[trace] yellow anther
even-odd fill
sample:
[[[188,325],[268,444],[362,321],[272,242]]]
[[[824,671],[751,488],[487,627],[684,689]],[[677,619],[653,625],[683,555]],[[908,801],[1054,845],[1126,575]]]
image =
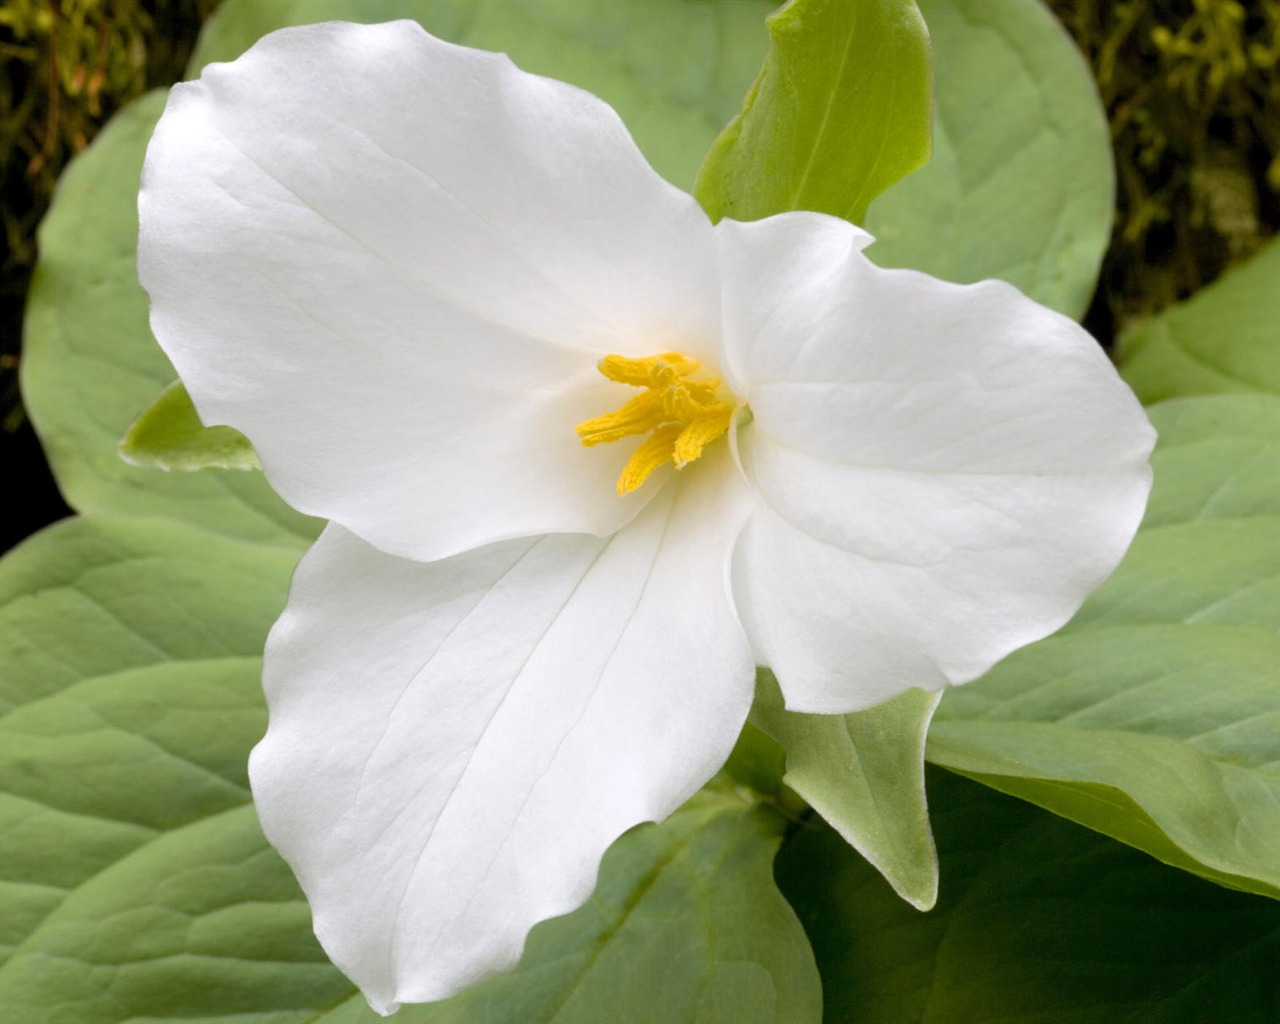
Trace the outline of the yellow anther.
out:
[[[631,435],[649,433],[667,419],[662,393],[654,390],[647,390],[631,399],[616,411],[578,424],[575,429],[584,446],[589,446],[616,441]]]
[[[597,363],[598,369],[604,376],[613,381],[643,387],[665,386],[676,378],[686,376],[695,372],[700,368],[700,362],[675,352],[667,352],[657,356],[635,359],[614,355],[606,356]]]
[[[675,352],[666,352],[656,356],[637,359],[609,354],[597,364],[601,373],[610,380],[646,389],[613,412],[578,424],[575,429],[584,446],[608,443],[633,435],[650,434],[633,453],[618,479],[617,490],[620,496],[636,491],[659,467],[672,462],[678,470],[701,457],[705,448],[728,431],[735,408],[734,402],[719,396],[723,385],[718,378],[690,379],[701,367],[699,361]]]
[[[683,429],[679,423],[670,423],[657,428],[652,435],[638,446],[626,464],[617,482],[617,491],[620,497],[630,493],[641,487],[651,474],[663,465],[672,460],[672,448]]]
[[[719,403],[720,407],[714,410],[707,415],[691,422],[681,430],[675,441],[672,452],[672,459],[677,469],[683,468],[687,464],[696,460],[701,456],[705,447],[727,432],[734,412],[733,406],[726,403]]]

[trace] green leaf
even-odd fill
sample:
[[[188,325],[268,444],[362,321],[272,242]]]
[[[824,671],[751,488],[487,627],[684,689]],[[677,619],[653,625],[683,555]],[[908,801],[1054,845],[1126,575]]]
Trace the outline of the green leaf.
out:
[[[824,0],[792,0],[767,19],[772,48],[741,112],[716,140],[698,174],[695,194],[713,220],[728,217],[747,222],[797,208],[827,213],[861,224],[869,203],[888,186],[926,163],[930,148],[930,66],[928,34],[914,0],[864,0],[858,3],[831,3]]]
[[[40,232],[40,259],[28,294],[22,370],[23,397],[68,504],[84,513],[145,515],[179,519],[235,537],[299,548],[317,532],[318,524],[286,507],[260,475],[243,473],[167,474],[126,464],[118,454],[118,441],[134,418],[176,375],[149,331],[147,298],[136,281],[137,190],[145,146],[164,104],[164,94],[152,93],[116,116],[88,150],[69,165]]]
[[[193,815],[194,820],[159,834],[75,887],[0,971],[0,1003],[15,1020],[95,1024],[135,1021],[302,1023],[350,997],[353,987],[327,960],[311,933],[310,915],[288,868],[266,843],[243,791],[236,807],[221,813]],[[134,783],[163,777],[161,772],[141,775]]]
[[[1219,889],[1053,816],[941,772],[928,779],[944,884],[937,909],[926,915],[915,914],[832,831],[804,829],[784,846],[777,865],[778,880],[809,932],[823,980],[827,1022],[867,1024],[1015,1024],[1172,1024],[1198,1022],[1273,1024],[1280,1010],[1275,968],[1280,959],[1280,908],[1272,902]]]
[[[888,880],[901,897],[920,910],[929,909],[937,898],[938,870],[924,790],[924,739],[940,695],[913,690],[875,708],[849,715],[802,714],[786,710],[776,681],[769,671],[761,669],[751,721],[786,750],[786,770],[782,780],[807,801]]]
[[[890,188],[871,205],[866,226],[878,240],[867,253],[882,266],[915,268],[961,284],[992,277],[1010,281],[1035,299],[1071,316],[1081,316],[1089,303],[1109,237],[1113,213],[1114,183],[1108,125],[1088,67],[1057,20],[1038,2],[1016,3],[981,0],[920,0],[932,42],[935,80],[932,159],[928,165]]]
[[[0,561],[0,836],[0,1005],[4,1019],[99,1024],[137,1020],[281,1024],[369,1018],[351,984],[329,964],[311,934],[309,912],[285,864],[265,845],[252,810],[245,771],[248,751],[265,727],[259,656],[266,629],[283,603],[294,554],[277,548],[228,539],[175,522],[103,518],[70,521],[40,534]],[[772,863],[786,823],[776,813],[725,790],[712,790],[659,825],[642,826],[618,841],[605,858],[598,891],[587,907],[534,929],[522,967],[449,1003],[404,1010],[403,1021],[552,1021],[596,1024],[622,1004],[666,1023],[818,1021],[821,990],[805,935],[772,881]]]
[[[258,670],[267,627],[282,606],[293,559],[291,552],[229,540],[163,520],[71,520],[32,538],[0,562],[0,777],[0,949],[5,957],[31,952],[34,933],[68,898],[107,867],[173,830],[247,802],[244,755],[265,726]],[[0,1007],[13,1005],[0,993]]]
[[[635,1008],[642,1019],[669,1024],[817,1023],[821,1016],[821,988],[807,940],[792,910],[773,885],[771,864],[782,834],[775,814],[714,794],[676,813],[661,826],[642,826],[619,841],[604,859],[598,892],[583,909],[534,928],[521,967],[443,1003],[406,1007],[395,1018],[411,1024],[476,1020],[491,1024],[588,1024],[616,1018],[619,1008]],[[0,1005],[28,1020],[44,1019],[55,1009],[66,1024],[99,1024],[127,1020],[341,1022],[380,1020],[346,979],[328,963],[311,933],[310,916],[287,867],[264,842],[251,807],[243,806],[187,825],[153,840],[79,886],[0,974]]]
[[[1276,325],[1280,318],[1280,240],[1274,240],[1247,261],[1191,298],[1121,332],[1118,344],[1122,374],[1145,403],[1172,397],[1228,392],[1260,392],[1280,396],[1280,345],[1276,345]]]
[[[1280,400],[1252,395],[1174,401],[1149,410],[1162,438],[1153,458],[1155,486],[1146,520],[1123,564],[1062,633],[1013,654],[979,681],[948,693],[931,728],[928,759],[1017,795],[1221,884],[1280,898],[1280,690],[1275,681],[1280,659]]]
[[[166,388],[155,401],[142,412],[129,428],[119,446],[121,457],[131,465],[169,471],[193,471],[211,468],[246,470],[259,470],[261,466],[252,445],[242,433],[226,426],[204,427],[184,386],[178,381]]]
[[[193,75],[208,62],[232,60],[266,32],[292,25],[331,20],[367,23],[413,18],[438,37],[477,48],[507,52],[522,69],[571,82],[606,100],[621,116],[650,163],[670,181],[689,190],[700,161],[719,131],[737,112],[768,48],[762,20],[776,5],[770,0],[528,0],[518,3],[487,3],[479,0],[249,0],[226,0],[208,23],[189,66]]]
[[[658,826],[644,825],[627,834],[605,855],[599,887],[590,902],[572,915],[543,923],[532,931],[521,967],[442,1003],[416,1009],[411,1024],[451,1024],[458,1021],[482,1021],[486,1024],[586,1024],[614,1020],[748,1024],[818,1022],[822,1014],[821,988],[808,943],[794,913],[773,884],[773,861],[785,823],[776,813],[728,794],[706,792]]]

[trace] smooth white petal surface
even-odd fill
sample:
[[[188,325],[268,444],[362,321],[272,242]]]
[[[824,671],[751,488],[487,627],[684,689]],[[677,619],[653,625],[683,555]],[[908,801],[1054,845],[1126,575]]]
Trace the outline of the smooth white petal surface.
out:
[[[723,222],[718,228],[726,270],[725,357],[755,418],[739,441],[743,463],[764,504],[744,530],[735,555],[734,584],[740,610],[760,661],[774,669],[790,709],[839,713],[870,706],[914,686],[930,689],[974,679],[1006,654],[1059,628],[1118,563],[1139,524],[1151,482],[1147,460],[1156,436],[1139,405],[1092,338],[1076,324],[996,281],[958,287],[911,271],[879,270],[860,253],[866,234],[826,216],[798,213],[749,224]],[[823,251],[833,258],[823,274],[806,264]]]
[[[286,611],[270,636],[264,668],[271,727],[250,761],[254,796],[267,836],[293,866],[314,910],[316,931],[331,956],[382,1013],[399,1003],[438,1000],[516,961],[530,926],[582,904],[593,888],[601,855],[613,839],[640,821],[661,819],[695,792],[725,762],[745,718],[753,694],[754,662],[729,598],[729,552],[745,511],[746,488],[724,444],[661,491],[631,524],[608,540],[570,534],[509,541],[428,565],[387,555],[332,525],[300,564]]]
[[[653,489],[619,501],[612,485],[635,442],[582,449],[572,427],[621,404],[629,394],[596,373],[595,361],[604,354],[649,355],[668,349],[714,358],[719,304],[713,232],[696,202],[652,171],[609,106],[575,87],[522,73],[505,57],[439,42],[410,21],[368,26],[331,23],[274,32],[234,63],[209,67],[198,82],[176,86],[148,151],[140,200],[139,273],[152,301],[152,326],[207,423],[228,423],[249,435],[274,486],[296,508],[337,521],[383,550],[413,558],[438,558],[499,539],[558,531],[613,532],[633,515]]]

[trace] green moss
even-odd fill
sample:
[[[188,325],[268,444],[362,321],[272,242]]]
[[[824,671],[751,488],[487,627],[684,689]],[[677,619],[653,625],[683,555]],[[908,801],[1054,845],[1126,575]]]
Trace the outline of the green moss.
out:
[[[35,257],[35,229],[48,206],[60,172],[70,158],[84,148],[114,111],[151,87],[178,80],[204,16],[210,13],[217,0],[2,0],[0,14],[0,239],[0,425],[12,431],[21,420],[16,381],[22,302]]]
[[[1108,327],[1151,313],[1189,295],[1256,250],[1280,225],[1280,5],[1280,0],[1193,0],[1118,0],[1047,0],[1090,60],[1112,124],[1119,182],[1117,221],[1093,317]]]

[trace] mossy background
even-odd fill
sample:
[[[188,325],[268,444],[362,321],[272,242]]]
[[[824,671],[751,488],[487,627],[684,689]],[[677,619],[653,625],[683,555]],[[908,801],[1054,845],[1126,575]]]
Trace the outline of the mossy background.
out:
[[[1110,119],[1118,173],[1116,222],[1097,295],[1085,323],[1106,344],[1120,326],[1186,297],[1255,251],[1280,225],[1280,0],[1119,0],[1047,0],[1091,64]],[[48,207],[60,172],[115,111],[148,89],[178,80],[202,25],[218,0],[0,0],[0,212],[4,247],[0,262],[0,470],[5,482],[0,551],[69,511],[60,500],[22,407],[17,383],[24,298],[36,257],[36,228]]]
[[[3,513],[0,517],[0,552],[40,527],[70,513],[59,496],[21,402],[18,381],[25,296],[37,255],[36,230],[52,199],[59,175],[70,159],[85,148],[114,112],[149,89],[179,80],[203,21],[217,5],[217,0],[0,0],[0,228],[3,232],[3,249],[0,253],[0,472],[3,478]]]
[[[1131,319],[1153,313],[1189,295],[1253,253],[1280,225],[1280,0],[1193,0],[1047,0],[1091,63],[1110,121],[1117,168],[1117,216],[1090,325],[1104,340]]]

